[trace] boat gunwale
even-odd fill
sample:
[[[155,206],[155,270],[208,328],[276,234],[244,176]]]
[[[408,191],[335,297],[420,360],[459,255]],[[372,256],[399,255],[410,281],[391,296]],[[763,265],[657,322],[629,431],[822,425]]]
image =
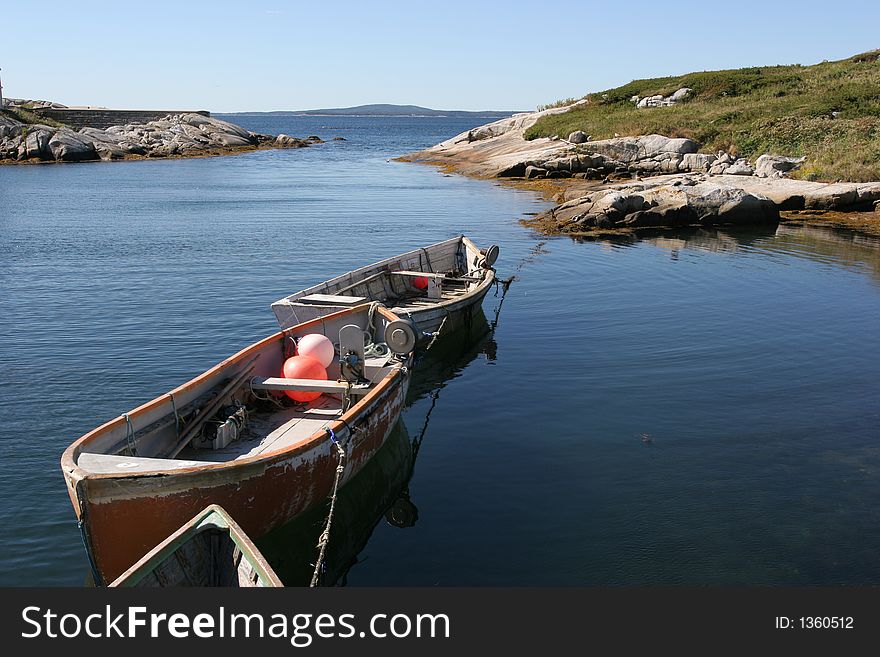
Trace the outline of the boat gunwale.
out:
[[[192,388],[223,369],[241,361],[273,341],[283,338],[293,331],[324,323],[329,319],[368,310],[372,303],[365,303],[354,307],[320,317],[277,332],[246,347],[181,385],[143,404],[100,425],[78,438],[65,449],[61,458],[61,466],[66,479],[72,484],[81,480],[133,480],[161,476],[181,476],[238,469],[260,463],[295,456],[313,449],[327,433],[327,428],[337,432],[352,425],[352,420],[394,384],[401,374],[401,370],[397,367],[383,377],[372,389],[343,414],[330,422],[326,428],[312,434],[302,441],[264,453],[223,462],[201,462],[191,467],[172,468],[120,473],[96,473],[81,466],[77,462],[83,448],[100,435],[126,421],[125,416],[133,419],[155,408],[169,397]],[[377,310],[388,320],[392,322],[400,318],[382,305]]]

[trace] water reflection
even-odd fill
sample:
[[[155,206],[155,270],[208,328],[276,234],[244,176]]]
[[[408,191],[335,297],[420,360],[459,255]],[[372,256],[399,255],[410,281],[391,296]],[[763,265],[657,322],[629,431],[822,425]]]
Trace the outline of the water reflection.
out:
[[[351,481],[342,488],[337,499],[330,540],[328,544],[321,585],[345,585],[348,572],[359,563],[358,557],[378,524],[384,519],[389,525],[403,529],[414,527],[419,517],[417,502],[411,498],[409,488],[419,450],[428,430],[432,413],[439,403],[442,389],[474,360],[481,356],[491,360],[496,359],[497,349],[489,322],[483,310],[475,311],[471,324],[439,339],[421,359],[414,370],[407,401],[408,407],[429,396],[432,400],[417,434],[413,436],[401,419],[382,448]],[[318,538],[326,518],[327,504],[322,505],[257,541],[258,546],[287,586],[307,586],[312,576]]]
[[[597,237],[585,236],[573,236],[573,240],[580,243],[597,242],[613,248],[621,248],[634,247],[643,242],[647,242],[668,249],[673,253],[684,248],[698,248],[713,252],[735,251],[738,247],[752,244],[775,236],[780,225],[758,225],[749,227],[720,229],[714,228],[689,227],[674,229],[644,229],[636,233],[605,235]]]

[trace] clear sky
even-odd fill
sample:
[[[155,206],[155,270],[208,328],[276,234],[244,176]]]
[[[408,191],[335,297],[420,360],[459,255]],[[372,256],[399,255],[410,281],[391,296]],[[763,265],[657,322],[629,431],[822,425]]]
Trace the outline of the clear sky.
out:
[[[38,3],[4,2],[0,11],[0,64],[5,96],[48,99],[71,105],[101,105],[121,108],[208,109],[215,112],[307,109],[388,102],[444,109],[530,110],[539,104],[613,87],[633,79],[701,70],[839,59],[880,46],[880,2],[763,0],[701,1],[604,0],[600,2],[549,0],[492,2],[445,0],[399,2],[330,0],[297,1],[269,0],[194,2],[155,0],[139,3],[42,0]]]

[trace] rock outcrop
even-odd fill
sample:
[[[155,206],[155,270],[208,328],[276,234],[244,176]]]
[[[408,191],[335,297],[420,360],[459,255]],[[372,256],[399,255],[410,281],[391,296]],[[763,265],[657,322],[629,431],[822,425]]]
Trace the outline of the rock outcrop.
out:
[[[667,226],[745,224],[778,220],[780,210],[870,210],[880,201],[880,183],[855,184],[843,183],[831,184],[793,180],[784,176],[799,166],[805,159],[770,154],[759,157],[755,164],[725,152],[715,154],[699,153],[700,144],[690,139],[650,135],[592,140],[582,131],[571,132],[567,140],[552,138],[524,139],[524,132],[541,117],[570,110],[566,107],[519,115],[470,130],[440,144],[402,159],[443,165],[466,175],[497,178],[520,177],[527,180],[576,178],[603,180],[604,187],[583,192],[586,182],[567,186],[565,195],[578,194],[530,222],[548,232],[565,233]],[[691,90],[682,89],[668,97],[676,103],[686,98]]]
[[[565,139],[540,138],[526,141],[523,132],[543,116],[569,111],[570,106],[531,113],[524,113],[470,130],[428,149],[403,158],[407,160],[453,165],[460,173],[481,177],[523,177],[530,166],[531,178],[542,177],[538,169],[543,169],[545,177],[603,178],[611,174],[628,172],[642,174],[660,173],[705,172],[713,165],[716,156],[697,153],[700,145],[694,140],[653,135],[592,140],[582,131],[575,131]]]
[[[662,94],[646,97],[634,96],[630,99],[639,109],[655,107],[666,107],[674,105],[686,99],[691,94],[693,90],[689,88],[681,88],[665,98]]]
[[[76,131],[66,127],[53,127],[46,125],[21,123],[7,115],[0,114],[0,160],[29,161],[35,160],[61,162],[122,159],[132,157],[158,157],[187,156],[252,149],[262,146],[280,148],[299,148],[322,142],[315,136],[304,140],[284,135],[274,137],[251,132],[235,124],[193,113],[166,116],[160,120],[109,127],[104,130],[86,127]]]
[[[586,232],[597,229],[623,229],[632,228],[731,225],[774,222],[778,220],[779,212],[775,203],[766,197],[747,192],[733,185],[720,184],[716,182],[686,178],[663,184],[635,184],[598,190],[555,207],[537,219],[549,225],[558,233]]]
[[[760,224],[779,220],[779,210],[864,210],[872,208],[880,199],[880,183],[846,183],[828,184],[805,181],[724,175],[718,176],[688,174],[681,176],[659,176],[636,182],[624,183],[589,191],[566,201],[535,218],[534,223],[543,230],[554,233],[586,233],[613,229]]]
[[[755,175],[764,178],[782,178],[787,173],[800,167],[806,159],[805,157],[797,158],[766,154],[761,156],[756,160],[755,167]]]

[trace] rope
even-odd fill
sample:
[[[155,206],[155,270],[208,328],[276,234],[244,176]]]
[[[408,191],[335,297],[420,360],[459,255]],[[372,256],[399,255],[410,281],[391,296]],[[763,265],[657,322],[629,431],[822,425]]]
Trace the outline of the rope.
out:
[[[430,273],[434,273],[434,268],[431,262],[430,257],[427,250],[424,247],[420,250],[424,253],[427,265]]]
[[[127,426],[126,441],[130,456],[137,457],[137,447],[135,439],[133,426],[128,414],[124,414],[125,421]]]
[[[330,438],[337,451],[339,460],[336,470],[336,474],[330,499],[330,506],[324,528],[319,538],[317,546],[319,549],[318,556],[310,585],[310,587],[317,587],[324,565],[326,549],[329,542],[331,526],[339,487],[344,469],[345,451],[339,442],[337,441],[336,436],[332,429],[327,429]]]
[[[92,552],[89,548],[86,531],[85,524],[81,517],[77,522],[77,526],[79,530],[83,546],[84,546],[89,564],[94,585],[98,587],[105,583],[98,570],[93,557]]]
[[[176,406],[176,402],[173,394],[169,393],[170,398],[175,419],[175,423],[176,435],[178,439],[180,436],[180,419],[178,411]]]
[[[386,343],[374,343],[372,342],[364,345],[364,354],[365,358],[381,358],[386,356],[390,353],[390,349]]]
[[[439,337],[442,332],[445,325],[449,317],[449,313],[448,310],[446,315],[443,319],[437,331],[432,334],[425,333],[425,336],[430,335],[431,339],[429,343],[426,348],[426,351],[430,349],[434,344]]]
[[[390,349],[385,342],[376,342],[374,335],[375,330],[374,323],[374,317],[377,310],[381,303],[375,301],[370,304],[368,315],[367,329],[364,332],[366,338],[364,349],[364,358],[381,358],[390,354]]]
[[[371,342],[373,341],[374,329],[374,324],[373,326],[375,312],[381,304],[377,301],[375,301],[370,304],[368,315],[367,332],[369,336]]]
[[[253,384],[254,378],[249,380],[248,384],[251,395],[257,400],[265,402],[270,402],[282,409],[286,408],[282,401],[273,396],[268,392],[264,395],[263,395],[253,388]],[[295,402],[293,406],[297,406]]]

